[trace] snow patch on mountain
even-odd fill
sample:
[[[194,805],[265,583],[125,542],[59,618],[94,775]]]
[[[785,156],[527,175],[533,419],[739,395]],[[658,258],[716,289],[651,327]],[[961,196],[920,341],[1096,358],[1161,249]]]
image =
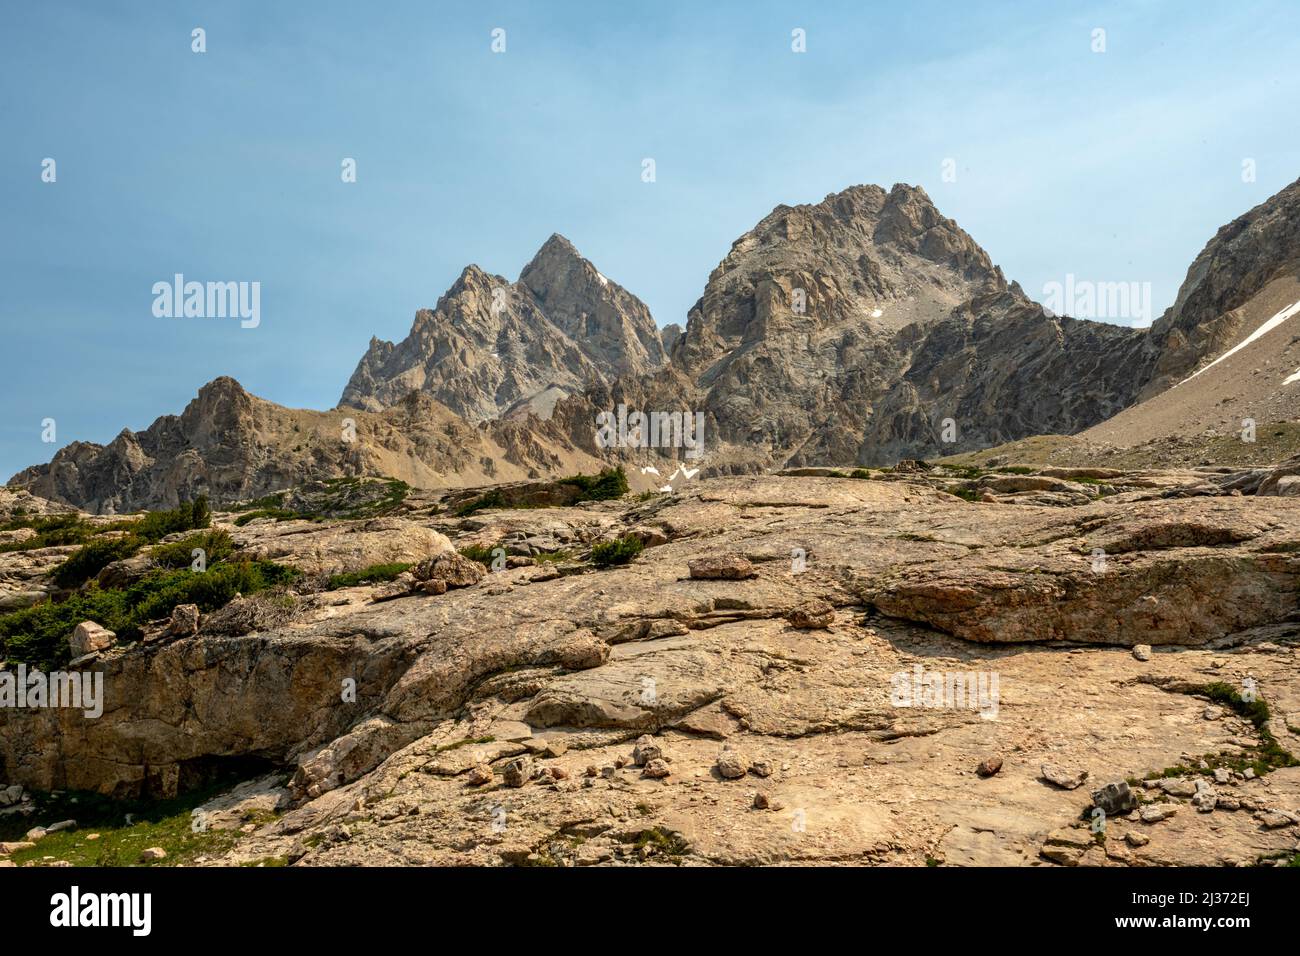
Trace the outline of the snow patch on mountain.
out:
[[[1300,311],[1300,300],[1290,306],[1280,311],[1262,324],[1252,333],[1238,344],[1210,363],[1177,384],[1185,384],[1260,338],[1277,327]],[[1285,384],[1297,379],[1293,376],[1284,383]]]

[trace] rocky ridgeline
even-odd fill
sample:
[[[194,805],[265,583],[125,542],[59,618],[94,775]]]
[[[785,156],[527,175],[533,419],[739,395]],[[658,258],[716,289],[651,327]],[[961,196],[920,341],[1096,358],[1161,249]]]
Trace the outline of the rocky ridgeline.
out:
[[[204,493],[220,504],[262,497],[312,482],[347,477],[386,476],[419,488],[447,488],[599,470],[602,461],[574,446],[567,435],[550,423],[498,421],[476,427],[433,399],[416,393],[395,406],[376,413],[347,409],[323,412],[288,409],[249,394],[232,378],[222,377],[204,386],[180,416],[164,416],[140,433],[125,430],[106,447],[77,441],[60,450],[48,465],[33,466],[13,478],[10,486],[54,501],[71,502],[92,513],[123,514],[146,508],[169,508]]]
[[[249,782],[209,806],[238,836],[208,863],[579,865],[661,862],[728,864],[855,861],[921,864],[1246,865],[1290,856],[1300,835],[1300,697],[1294,675],[1300,648],[1300,517],[1284,495],[1245,494],[1197,471],[1022,474],[909,464],[885,471],[703,479],[679,493],[547,507],[465,509],[464,495],[412,495],[397,516],[350,519],[215,516],[241,554],[302,569],[296,585],[174,620],[134,641],[99,641],[82,666],[104,674],[105,708],[98,720],[56,710],[0,710],[0,753],[6,785],[37,793],[62,789],[158,798],[186,791],[223,766],[248,766]],[[39,828],[55,823],[22,795],[10,810]],[[636,540],[607,566],[594,560],[605,544]]]
[[[1300,180],[1220,229],[1193,261],[1173,306],[1154,323],[1148,337],[1148,348],[1155,356],[1153,369],[1139,392],[1139,399],[1148,399],[1190,375],[1208,360],[1217,357],[1253,329],[1243,327],[1243,313],[1253,298],[1279,277],[1296,277],[1300,245]]]
[[[704,474],[721,475],[834,464],[874,466],[979,449],[1036,435],[1071,435],[1112,420],[1121,424],[1105,441],[1121,445],[1137,401],[1153,399],[1152,422],[1137,414],[1136,433],[1166,434],[1179,404],[1153,400],[1244,336],[1292,294],[1300,248],[1300,184],[1292,185],[1220,231],[1192,264],[1174,307],[1147,330],[1050,314],[1007,279],[969,235],[939,212],[923,190],[900,184],[893,187],[855,186],[810,205],[780,206],[739,239],[713,272],[683,329],[671,325],[661,336],[643,302],[606,277],[560,235],[548,240],[514,283],[470,265],[431,310],[418,311],[409,336],[399,344],[373,340],[332,412],[293,411],[256,398],[225,377],[206,385],[180,416],[165,416],[141,433],[125,431],[107,446],[76,442],[10,480],[39,496],[95,512],[169,506],[203,492],[219,503],[262,495],[313,480],[362,475],[397,477],[421,488],[465,487],[492,482],[558,477],[617,460],[649,465],[667,463],[659,455],[596,446],[595,416],[622,404],[633,410],[688,411],[704,416]],[[1230,408],[1233,416],[1289,409],[1290,393],[1259,384]],[[1218,419],[1229,377],[1214,387],[1216,394],[1195,396],[1199,416]]]

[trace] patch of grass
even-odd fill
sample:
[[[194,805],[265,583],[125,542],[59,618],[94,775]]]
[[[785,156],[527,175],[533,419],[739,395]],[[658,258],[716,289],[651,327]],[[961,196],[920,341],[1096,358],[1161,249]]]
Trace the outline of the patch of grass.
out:
[[[468,545],[459,549],[459,553],[464,557],[477,562],[490,569],[493,558],[493,551],[501,547],[500,543],[489,546],[479,545]]]
[[[532,555],[533,560],[538,563],[561,563],[572,559],[574,556],[573,552],[569,550],[561,550],[553,552],[539,552]]]
[[[855,479],[870,480],[874,478],[873,474],[868,470],[859,468],[853,470],[848,477]]]
[[[242,513],[233,523],[238,527],[242,527],[259,518],[271,518],[276,521],[295,520],[301,517],[297,512],[281,509],[264,508]]]
[[[638,538],[631,536],[625,536],[613,541],[599,542],[592,547],[590,560],[595,565],[602,568],[630,563],[643,549],[643,544]]]
[[[1258,776],[1263,776],[1278,768],[1300,766],[1300,761],[1278,742],[1267,726],[1271,716],[1270,708],[1261,696],[1252,701],[1244,700],[1238,690],[1225,682],[1215,682],[1187,689],[1186,693],[1203,696],[1231,710],[1239,716],[1250,721],[1258,735],[1259,743],[1241,753],[1205,754],[1201,758],[1207,767],[1178,765],[1147,775],[1148,778],[1170,778],[1197,775],[1212,775],[1215,769],[1224,768],[1241,773],[1249,767]]]
[[[947,493],[962,499],[968,502],[974,502],[978,500],[978,492],[972,487],[963,486],[955,488],[948,488],[942,489]]]
[[[94,793],[35,794],[37,813],[31,817],[16,817],[0,823],[0,840],[20,840],[35,820],[46,824],[65,819],[76,819],[78,828],[47,835],[32,848],[16,852],[10,857],[18,867],[32,861],[39,866],[47,855],[80,866],[174,866],[192,863],[196,857],[223,852],[233,846],[242,835],[237,831],[207,830],[195,833],[191,811],[231,786],[228,780],[171,799],[159,801],[115,801]],[[168,857],[155,863],[140,863],[140,853],[151,846],[164,848]],[[85,839],[94,832],[100,835],[98,841]]]
[[[285,856],[271,856],[243,862],[239,865],[242,867],[261,867],[276,868],[289,866],[289,859]]]
[[[372,565],[359,571],[336,574],[330,577],[326,585],[326,590],[332,590],[364,584],[370,584],[392,581],[415,565],[409,562],[392,563]]]
[[[1018,475],[1027,475],[1036,473],[1036,469],[1028,466],[1003,466],[995,469],[998,473]]]
[[[1258,696],[1252,701],[1245,701],[1235,688],[1224,682],[1213,682],[1202,687],[1197,691],[1211,700],[1232,710],[1240,716],[1249,720],[1258,729],[1263,729],[1263,725],[1271,718],[1270,710],[1266,702]]]
[[[1244,757],[1234,759],[1241,765],[1231,767],[1240,770],[1249,765],[1260,776],[1280,767],[1300,766],[1300,761],[1280,744],[1266,726],[1271,717],[1270,708],[1261,695],[1250,701],[1244,700],[1236,689],[1223,682],[1214,682],[1203,687],[1201,692],[1211,700],[1228,708],[1253,724],[1261,742]]]
[[[685,855],[689,850],[689,845],[677,834],[663,831],[657,827],[641,831],[633,843],[634,848],[640,852],[650,848],[667,856],[678,857]]]

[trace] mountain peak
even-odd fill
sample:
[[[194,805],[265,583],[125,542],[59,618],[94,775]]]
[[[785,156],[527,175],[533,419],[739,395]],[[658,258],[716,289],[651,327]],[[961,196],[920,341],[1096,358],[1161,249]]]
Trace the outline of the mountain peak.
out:
[[[201,401],[213,401],[225,398],[247,398],[249,394],[233,376],[223,375],[215,378],[198,389],[197,399]]]
[[[520,274],[519,285],[528,290],[555,324],[594,358],[597,364],[618,374],[642,373],[661,364],[665,357],[658,329],[644,303],[605,276],[562,235],[554,232]]]
[[[891,199],[902,198],[911,198],[933,204],[931,199],[926,191],[921,187],[899,182],[894,184],[889,191],[889,196]]]
[[[570,395],[607,375],[642,374],[664,363],[664,350],[658,330],[645,304],[600,273],[563,234],[552,233],[513,283],[469,264],[432,310],[419,310],[409,336],[397,345],[373,341],[345,388],[339,404],[374,411],[393,406],[415,390],[426,393],[472,421],[488,420],[555,388]]]
[[[519,281],[544,300],[547,289],[563,278],[576,275],[591,281],[597,277],[605,279],[590,261],[581,254],[570,240],[558,233],[553,233],[546,241],[520,273]]]
[[[560,233],[552,233],[533,258],[535,259],[545,253],[566,253],[578,259],[585,261],[572,242]]]

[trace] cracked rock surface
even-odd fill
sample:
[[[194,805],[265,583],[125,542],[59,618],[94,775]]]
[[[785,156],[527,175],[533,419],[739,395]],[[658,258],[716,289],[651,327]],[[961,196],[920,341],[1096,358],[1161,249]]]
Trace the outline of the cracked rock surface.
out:
[[[6,782],[38,789],[91,789],[120,796],[173,794],[207,766],[252,757],[278,768],[280,814],[247,834],[216,865],[280,857],[299,865],[535,864],[540,865],[877,863],[975,865],[1247,865],[1289,851],[1300,837],[1300,767],[1277,765],[1246,775],[1270,735],[1281,752],[1300,753],[1300,511],[1284,497],[1156,495],[1200,482],[1198,476],[1115,476],[1116,493],[1072,505],[962,500],[923,475],[896,481],[770,476],[705,479],[674,495],[556,508],[405,517],[401,541],[436,553],[520,536],[541,543],[503,569],[439,595],[375,584],[309,597],[290,622],[244,635],[199,633],[170,643],[117,648],[94,665],[106,674],[105,713],[98,721],[60,710],[0,713],[0,749]],[[586,544],[637,528],[655,528],[663,539],[626,565],[598,571],[579,559]],[[1127,780],[1138,809],[1110,817],[1102,840],[1088,829],[1093,790]],[[1261,723],[1217,698],[1211,687],[1256,688],[1270,715]],[[723,556],[748,562],[753,577],[700,578],[691,566]],[[1044,764],[1087,775],[1085,785],[1067,791],[1043,778]],[[246,526],[244,545],[269,547],[289,531]],[[303,553],[333,567],[321,529]],[[1159,780],[1187,780],[1189,788],[1160,788]],[[1130,653],[1140,643],[1153,648],[1147,661]],[[536,560],[552,544],[560,558]]]

